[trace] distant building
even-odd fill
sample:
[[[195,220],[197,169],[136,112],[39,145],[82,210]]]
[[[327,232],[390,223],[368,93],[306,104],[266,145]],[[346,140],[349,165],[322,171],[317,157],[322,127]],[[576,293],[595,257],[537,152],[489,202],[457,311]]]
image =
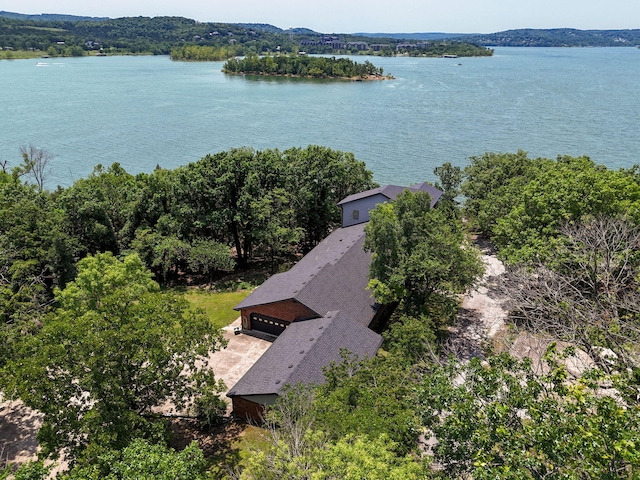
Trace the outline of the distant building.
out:
[[[345,48],[350,49],[356,49],[361,51],[365,51],[369,49],[369,47],[368,43],[364,42],[348,42],[345,46]]]

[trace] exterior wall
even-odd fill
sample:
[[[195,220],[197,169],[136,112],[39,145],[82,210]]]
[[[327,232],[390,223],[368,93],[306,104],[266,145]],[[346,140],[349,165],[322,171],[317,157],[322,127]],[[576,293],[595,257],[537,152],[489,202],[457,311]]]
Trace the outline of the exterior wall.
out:
[[[360,199],[341,205],[342,209],[342,227],[346,227],[366,222],[368,222],[370,217],[369,213],[377,204],[389,201],[387,197],[381,194],[377,194],[372,196]],[[358,219],[354,218],[354,211],[358,211]]]
[[[270,317],[285,321],[290,322],[303,318],[313,318],[318,316],[317,314],[302,304],[294,300],[288,300],[280,302],[241,309],[242,325],[243,328],[249,330],[252,328],[250,324],[250,315],[253,313]]]
[[[272,405],[277,400],[277,395],[262,395],[246,397],[236,396],[232,397],[233,416],[258,423],[262,423],[265,410],[265,406]]]

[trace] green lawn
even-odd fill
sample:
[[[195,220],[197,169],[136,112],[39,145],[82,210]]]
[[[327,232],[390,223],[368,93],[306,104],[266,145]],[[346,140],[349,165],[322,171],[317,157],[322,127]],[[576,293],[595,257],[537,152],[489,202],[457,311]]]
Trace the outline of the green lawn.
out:
[[[7,60],[15,59],[21,59],[40,58],[47,53],[43,51],[27,51],[19,50],[15,51],[9,50],[2,50],[0,53],[0,59],[9,59]]]
[[[188,289],[183,294],[186,299],[195,307],[204,309],[214,325],[218,328],[228,325],[238,318],[239,313],[232,308],[252,292],[248,289],[228,292],[214,292],[197,289]]]
[[[237,423],[230,428],[230,433],[224,442],[218,443],[215,452],[207,458],[211,466],[209,472],[214,479],[226,480],[230,479],[228,468],[237,469],[248,456],[252,455],[255,450],[266,450],[270,444],[269,433],[260,427]]]

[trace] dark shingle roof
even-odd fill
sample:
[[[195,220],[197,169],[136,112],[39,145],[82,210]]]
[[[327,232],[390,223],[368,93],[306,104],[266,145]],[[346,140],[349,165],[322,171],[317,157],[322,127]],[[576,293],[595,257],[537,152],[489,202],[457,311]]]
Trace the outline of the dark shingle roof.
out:
[[[299,383],[320,384],[325,381],[323,368],[333,362],[338,363],[342,361],[340,353],[343,348],[361,358],[374,356],[382,343],[382,337],[365,326],[351,319],[342,312],[333,311],[328,313],[326,317],[291,323],[255,364],[247,372],[228,393],[229,397],[238,396],[279,394],[285,384],[293,385]]]
[[[371,254],[364,251],[363,246],[365,225],[361,224],[335,230],[287,272],[272,276],[234,308],[237,310],[248,307],[268,304],[290,299],[295,299],[315,312],[320,317],[333,310],[340,310],[349,317],[368,326],[376,313],[377,307],[375,300],[367,288]]]
[[[414,191],[421,191],[428,192],[431,197],[431,207],[434,206],[442,194],[442,192],[426,182],[408,187],[392,185],[388,185],[369,190],[351,195],[345,198],[337,204],[341,205],[372,196],[380,194],[391,200],[395,200],[400,193],[407,189]]]

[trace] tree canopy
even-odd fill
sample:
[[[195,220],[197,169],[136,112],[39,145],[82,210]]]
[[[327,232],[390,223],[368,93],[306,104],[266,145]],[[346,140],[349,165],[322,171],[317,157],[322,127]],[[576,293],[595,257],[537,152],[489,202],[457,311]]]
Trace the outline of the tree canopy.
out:
[[[29,406],[43,413],[43,425],[37,437],[45,453],[56,455],[61,448],[74,460],[81,455],[91,456],[92,449],[100,447],[123,448],[135,437],[163,438],[163,426],[157,423],[154,408],[170,401],[179,410],[189,405],[200,388],[213,382],[211,372],[196,369],[196,362],[223,345],[220,333],[211,326],[205,315],[190,308],[185,300],[160,291],[137,255],[129,255],[121,261],[109,253],[86,257],[78,263],[78,277],[63,289],[56,291],[57,309],[47,315],[40,330],[21,339],[15,349],[17,354],[3,371],[6,392],[14,392]]]
[[[505,354],[489,357],[485,362],[475,358],[468,363],[453,361],[442,364],[431,364],[424,371],[417,405],[425,426],[437,441],[434,451],[435,459],[442,467],[446,478],[503,479],[524,479],[537,478],[560,479],[594,478],[611,479],[637,477],[640,466],[637,445],[639,440],[640,410],[637,404],[626,406],[611,392],[602,392],[599,386],[607,380],[601,373],[593,372],[574,383],[568,383],[566,369],[559,361],[562,355],[553,348],[547,354],[548,374],[534,373],[530,360],[518,361]]]
[[[633,170],[611,170],[597,164],[587,157],[560,156],[554,161],[547,159],[529,159],[524,151],[516,154],[486,154],[481,157],[472,157],[472,163],[465,169],[462,193],[466,196],[465,211],[471,221],[476,222],[481,231],[491,236],[502,257],[513,263],[552,256],[560,241],[559,227],[565,223],[575,223],[594,216],[627,216],[637,221],[640,207],[640,185]]]
[[[282,75],[302,77],[349,79],[356,78],[366,79],[373,78],[383,78],[383,69],[375,66],[370,62],[359,63],[347,58],[298,56],[288,55],[264,56],[249,55],[241,59],[234,58],[227,61],[222,68],[225,73],[247,73],[263,75]]]
[[[372,252],[370,271],[370,287],[379,303],[387,303],[403,301],[408,309],[419,312],[437,305],[455,307],[455,295],[463,292],[475,283],[483,271],[482,263],[477,252],[466,240],[459,220],[446,215],[443,210],[430,208],[431,196],[425,192],[412,192],[408,190],[399,195],[394,203],[382,203],[370,212],[370,221],[366,227],[365,249]]]

